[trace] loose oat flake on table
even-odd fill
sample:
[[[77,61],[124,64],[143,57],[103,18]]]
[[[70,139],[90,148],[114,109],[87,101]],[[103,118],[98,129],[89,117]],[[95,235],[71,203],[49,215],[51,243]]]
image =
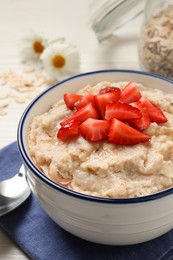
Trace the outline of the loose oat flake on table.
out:
[[[12,69],[9,69],[0,73],[0,86],[1,90],[0,99],[0,116],[3,116],[8,114],[8,107],[14,102],[19,103],[17,104],[22,104],[35,97],[42,92],[45,88],[49,87],[52,83],[52,82],[47,79],[42,70],[36,70],[32,67],[24,67],[24,68],[23,72],[19,73]]]

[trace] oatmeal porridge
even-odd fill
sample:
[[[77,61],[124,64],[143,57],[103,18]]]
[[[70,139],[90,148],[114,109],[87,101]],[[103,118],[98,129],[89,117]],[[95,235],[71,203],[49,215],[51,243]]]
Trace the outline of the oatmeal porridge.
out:
[[[48,177],[59,184],[81,193],[99,197],[122,198],[137,197],[151,194],[173,186],[173,95],[164,93],[160,90],[147,88],[139,83],[127,82],[110,83],[105,81],[99,83],[95,86],[88,85],[72,96],[72,94],[65,94],[63,99],[58,101],[45,113],[34,117],[30,125],[28,136],[28,141],[30,154],[33,160],[42,172]],[[116,100],[110,100],[116,97]]]

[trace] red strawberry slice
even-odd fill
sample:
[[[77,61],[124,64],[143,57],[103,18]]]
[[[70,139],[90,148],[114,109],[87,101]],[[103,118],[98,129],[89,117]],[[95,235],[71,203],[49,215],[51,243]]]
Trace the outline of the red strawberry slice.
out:
[[[106,108],[106,106],[108,103],[112,103],[117,101],[118,97],[116,93],[117,92],[108,92],[110,93],[99,94],[95,96],[94,95],[94,100],[97,108],[100,113],[100,114],[102,118],[103,120],[104,118]]]
[[[106,139],[107,137],[109,126],[109,122],[105,120],[101,120],[89,118],[87,120],[83,122],[80,126],[80,131],[83,137],[88,140],[91,141],[100,141]]]
[[[82,96],[80,100],[76,103],[76,107],[78,111],[80,109],[89,103],[92,102],[94,102],[94,96],[90,93],[85,94],[87,95]]]
[[[111,86],[112,87],[107,87],[100,90],[99,94],[110,93],[111,92],[115,92],[117,95],[117,99],[120,97],[121,91],[119,88]]]
[[[130,124],[131,125],[139,130],[142,130],[140,131],[147,129],[150,125],[151,121],[150,120],[149,115],[146,108],[144,107],[140,101],[136,101],[138,102],[131,103],[131,105],[138,108],[141,112],[142,113],[142,117],[140,119],[134,120],[130,120],[128,121]]]
[[[116,118],[123,121],[127,120],[136,119],[140,119],[142,116],[142,114],[140,110],[139,109],[128,104],[126,103],[117,102],[113,103],[110,103],[106,105],[105,118],[106,120],[110,120],[114,118]]]
[[[82,98],[82,95],[67,93],[68,94],[64,94],[64,100],[67,107],[71,110],[73,110],[75,107],[75,103]]]
[[[122,102],[129,103],[138,101],[141,97],[141,93],[140,92],[136,86],[137,85],[133,82],[130,82],[122,89],[121,94],[119,101]]]
[[[142,97],[140,100],[143,106],[146,107],[147,111],[148,111],[149,117],[151,121],[151,122],[162,123],[166,123],[168,121],[166,117],[159,107],[158,107],[147,99],[148,98]]]
[[[89,118],[99,118],[99,115],[97,111],[92,103],[90,103],[88,104],[70,116],[66,119],[61,122],[60,125],[63,126],[68,123],[72,120],[76,120],[78,123],[82,123],[84,121]]]
[[[124,123],[114,118],[111,122],[108,135],[108,140],[112,143],[119,145],[132,145],[137,144],[142,142],[146,142],[148,141],[150,137],[147,135],[139,131]]]
[[[60,140],[65,141],[69,140],[71,138],[78,137],[80,133],[79,130],[79,125],[77,121],[73,120],[70,121],[62,127],[59,130],[57,136]]]

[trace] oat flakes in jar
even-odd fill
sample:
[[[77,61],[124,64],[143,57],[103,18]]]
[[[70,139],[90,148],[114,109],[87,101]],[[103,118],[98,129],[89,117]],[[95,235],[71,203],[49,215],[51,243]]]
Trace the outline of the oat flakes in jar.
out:
[[[144,20],[141,32],[139,43],[139,57],[142,68],[148,71],[155,73],[155,74],[173,79],[173,0],[147,0],[144,13]]]

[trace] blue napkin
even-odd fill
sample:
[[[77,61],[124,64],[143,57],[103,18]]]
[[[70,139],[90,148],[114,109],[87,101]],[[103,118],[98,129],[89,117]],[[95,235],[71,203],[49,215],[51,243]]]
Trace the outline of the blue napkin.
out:
[[[21,206],[4,216],[0,217],[0,225],[19,246],[31,259],[38,260],[107,260],[168,260],[173,259],[173,231],[171,231],[154,240],[136,245],[126,246],[109,246],[92,243],[78,238],[62,229],[49,218],[33,195],[31,195]],[[12,177],[17,171],[19,169],[22,162],[18,151],[16,142],[11,144],[0,150],[0,180]]]

